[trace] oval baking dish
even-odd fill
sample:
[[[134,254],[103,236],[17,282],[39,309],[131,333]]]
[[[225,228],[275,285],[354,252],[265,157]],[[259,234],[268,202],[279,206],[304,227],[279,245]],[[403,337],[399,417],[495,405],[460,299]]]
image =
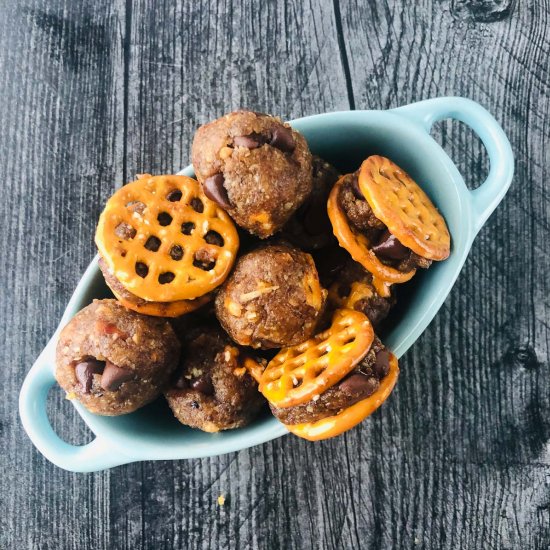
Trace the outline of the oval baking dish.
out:
[[[513,175],[513,155],[508,139],[494,118],[478,104],[467,99],[450,97],[432,99],[387,111],[356,111],[322,114],[290,121],[305,136],[312,151],[335,165],[342,171],[357,168],[362,160],[372,154],[379,154],[390,158],[409,173],[421,186],[444,216],[452,237],[452,250],[448,260],[438,263],[415,279],[392,325],[384,335],[384,342],[399,358],[413,344],[434,317],[454,284],[478,231],[506,193]],[[36,447],[53,463],[68,470],[82,472],[99,470],[134,461],[198,458],[227,453],[262,443],[285,434],[287,430],[275,418],[267,415],[245,428],[214,434],[188,428],[178,423],[161,400],[131,414],[117,417],[103,417],[92,414],[74,401],[74,406],[95,435],[95,440],[83,446],[73,446],[61,440],[51,427],[46,412],[48,390],[54,384],[55,348],[59,331],[78,311],[94,299],[109,295],[95,257],[85,272],[68,305],[58,328],[28,373],[20,393],[19,408],[23,426]],[[449,118],[464,122],[476,132],[488,151],[490,170],[486,182],[471,192],[450,158],[429,134],[434,122]],[[189,166],[180,173],[193,176],[193,168]]]

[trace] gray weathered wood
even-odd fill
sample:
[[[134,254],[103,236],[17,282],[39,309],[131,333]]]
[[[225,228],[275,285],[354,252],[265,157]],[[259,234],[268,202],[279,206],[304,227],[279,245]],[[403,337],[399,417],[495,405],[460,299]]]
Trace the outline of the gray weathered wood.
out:
[[[550,10],[549,0],[517,2],[505,0],[263,2],[205,1],[149,1],[77,2],[32,0],[0,4],[0,159],[5,175],[0,213],[4,226],[0,236],[2,285],[0,441],[0,549],[151,548],[548,548],[550,544],[550,396],[548,272],[550,111],[548,66]],[[192,133],[199,124],[240,106],[276,113],[286,118],[347,108],[388,108],[429,97],[455,94],[473,98],[493,112],[509,135],[516,154],[516,178],[505,201],[482,230],[454,290],[430,327],[403,360],[400,382],[390,401],[361,427],[336,440],[313,444],[288,437],[249,450],[213,459],[135,464],[82,476],[59,470],[39,455],[24,434],[17,413],[17,396],[23,377],[56,326],[69,296],[94,252],[92,233],[102,204],[113,189],[140,172],[173,172],[188,164]],[[473,187],[483,180],[488,163],[482,146],[462,124],[442,123],[433,131]],[[91,435],[57,390],[52,395],[50,414],[57,433],[77,444]],[[222,492],[228,499],[223,509],[215,501]]]

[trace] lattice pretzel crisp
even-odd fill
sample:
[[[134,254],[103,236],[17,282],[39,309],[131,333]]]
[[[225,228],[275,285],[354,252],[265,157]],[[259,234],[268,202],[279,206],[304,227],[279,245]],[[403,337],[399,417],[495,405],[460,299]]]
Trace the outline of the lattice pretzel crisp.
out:
[[[364,358],[373,342],[374,332],[369,320],[364,314],[350,309],[340,309],[335,312],[329,328],[303,343],[283,349],[271,360],[260,379],[259,389],[268,400],[277,407],[284,408],[305,403],[342,379]]]
[[[426,194],[407,173],[389,159],[379,156],[371,156],[362,163],[359,174],[359,188],[372,209],[375,216],[385,224],[390,232],[404,245],[422,257],[434,260],[444,260],[450,255],[450,236],[445,221]]]
[[[402,272],[381,262],[370,248],[370,243],[368,238],[363,234],[357,231],[350,225],[346,216],[339,203],[338,197],[342,186],[349,175],[342,177],[334,186],[329,196],[327,207],[330,220],[333,227],[333,231],[339,242],[340,246],[344,248],[349,252],[353,259],[359,263],[373,275],[373,283],[381,295],[388,295],[387,285],[378,284],[374,279],[389,283],[403,283],[411,279],[415,273],[415,269],[408,272]],[[384,286],[386,286],[386,291],[384,292]]]
[[[227,276],[235,260],[239,243],[237,232],[231,219],[221,208],[203,194],[197,181],[186,176],[167,175],[154,177],[146,176],[119,189],[108,201],[99,221],[96,233],[96,243],[100,253],[116,277],[126,289],[144,300],[162,302],[192,299],[202,296],[221,284]]]

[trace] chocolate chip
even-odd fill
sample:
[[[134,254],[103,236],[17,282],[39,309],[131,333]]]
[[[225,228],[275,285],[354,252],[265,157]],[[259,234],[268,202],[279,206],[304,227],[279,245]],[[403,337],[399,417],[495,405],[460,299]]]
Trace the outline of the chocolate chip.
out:
[[[373,366],[373,369],[380,379],[384,378],[389,372],[389,368],[390,352],[384,348],[377,353],[375,362]]]
[[[124,222],[120,222],[116,227],[114,231],[115,235],[121,239],[125,240],[129,240],[134,238],[136,234],[136,230],[130,225]]]
[[[144,246],[147,249],[154,252],[158,251],[159,247],[160,247],[161,243],[160,239],[155,236],[150,236],[147,240]]]
[[[82,388],[84,393],[90,393],[92,387],[94,374],[100,374],[104,371],[105,363],[97,360],[89,360],[78,363],[75,367],[75,375]]]
[[[296,146],[292,132],[290,129],[280,125],[275,128],[272,132],[272,136],[269,143],[270,145],[279,149],[284,152],[288,153],[292,153]]]
[[[204,210],[204,206],[201,200],[200,199],[195,197],[190,202],[191,207],[198,213],[202,213]]]
[[[245,136],[238,136],[234,138],[233,142],[235,146],[248,148],[249,149],[254,149],[259,147],[265,143],[266,141],[265,137],[260,134],[254,132],[250,134]]]
[[[378,243],[371,248],[374,253],[385,258],[399,260],[406,258],[410,254],[410,249],[401,244],[398,239],[387,230],[382,235]]]
[[[202,186],[205,195],[211,200],[223,208],[230,208],[231,206],[224,184],[225,180],[223,174],[219,173],[205,179]]]
[[[214,391],[214,388],[211,381],[207,376],[201,376],[190,381],[190,386],[191,388],[205,395],[213,395]]]
[[[101,387],[107,391],[116,391],[125,382],[134,378],[134,372],[129,369],[117,366],[109,361],[107,361],[101,379]]]
[[[355,176],[352,181],[352,191],[355,197],[356,198],[360,200],[365,200],[365,198],[360,188],[358,178],[359,177]]]
[[[164,272],[166,273],[161,273],[158,278],[159,283],[162,284],[167,284],[171,282],[175,279],[175,277],[174,273],[170,272]]]
[[[169,213],[165,212],[161,212],[157,217],[158,223],[162,226],[167,226],[171,224],[173,218],[172,217]]]
[[[148,266],[145,264],[141,262],[136,262],[135,267],[136,274],[141,277],[144,278],[147,276],[148,272]]]
[[[206,233],[204,240],[209,244],[216,245],[214,246],[222,247],[224,244],[224,239],[218,232],[211,230]]]
[[[186,235],[191,235],[193,231],[195,228],[195,224],[192,222],[184,222],[181,226],[181,232]]]
[[[181,246],[177,245],[173,245],[171,248],[169,253],[171,258],[176,261],[178,261],[182,259],[183,258],[184,252]]]
[[[360,394],[365,397],[373,393],[378,389],[379,383],[374,377],[365,376],[364,374],[357,373],[353,373],[345,379],[339,384],[339,389],[351,394]]]
[[[174,189],[168,193],[166,197],[168,201],[173,202],[177,202],[181,200],[182,196],[182,192],[178,189]]]

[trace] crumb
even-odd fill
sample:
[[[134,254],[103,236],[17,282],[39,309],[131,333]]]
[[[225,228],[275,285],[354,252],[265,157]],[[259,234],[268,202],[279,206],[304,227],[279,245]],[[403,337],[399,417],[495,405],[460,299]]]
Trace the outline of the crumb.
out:
[[[226,500],[224,495],[221,495],[217,497],[217,502],[219,506],[224,506]]]

